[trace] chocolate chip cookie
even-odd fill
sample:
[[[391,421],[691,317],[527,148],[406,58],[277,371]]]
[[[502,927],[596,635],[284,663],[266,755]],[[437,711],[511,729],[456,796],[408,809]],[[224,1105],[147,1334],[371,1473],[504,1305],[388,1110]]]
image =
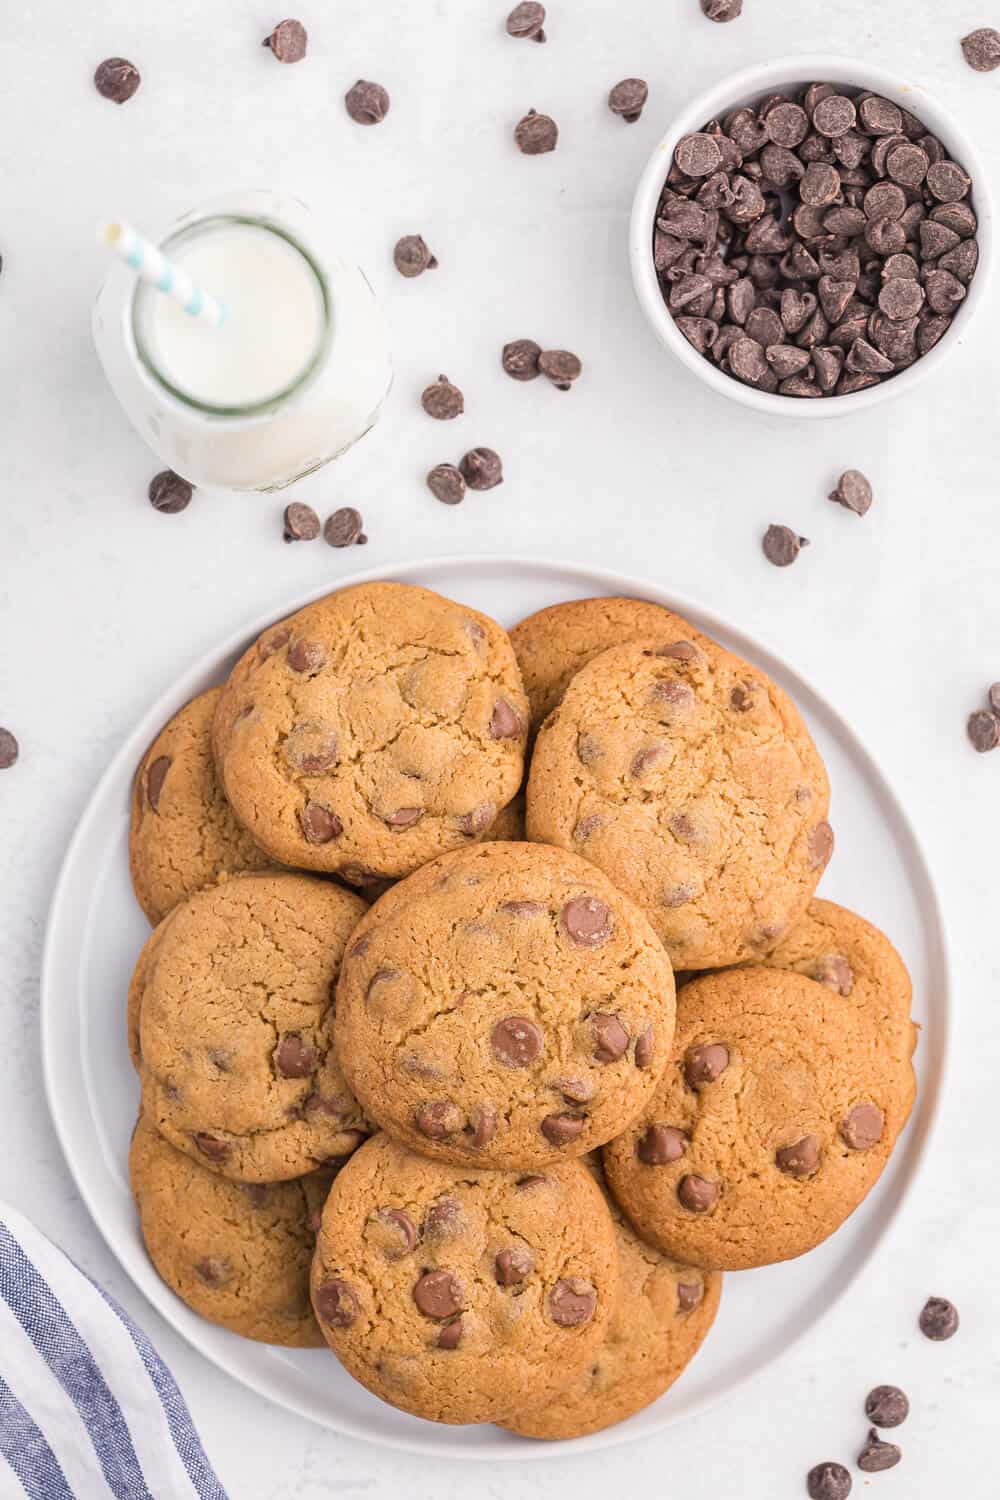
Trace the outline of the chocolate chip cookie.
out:
[[[738,1270],[797,1257],[822,1242],[854,1211],[877,1180],[908,1117],[915,1092],[911,1067],[877,1047],[878,1021],[820,982],[795,972],[758,967],[702,976],[679,991],[677,1033],[673,1055],[651,1107],[603,1152],[610,1189],[642,1237],[673,1257],[709,1269]]]
[[[587,1151],[618,1133],[651,1097],[670,1050],[674,1021],[674,985],[668,958],[642,913],[597,870],[573,854],[536,845],[492,842],[442,857],[395,887],[370,909],[350,941],[338,988],[335,1036],[344,1074],[369,1117],[414,1149],[452,1163],[526,1170]]]
[[[614,596],[570,601],[545,608],[521,621],[509,632],[530,704],[532,730],[536,730],[559,701],[573,676],[597,655],[612,646],[658,634],[674,639],[701,640],[701,634],[683,618],[654,603],[625,597]]]
[[[236,1183],[211,1172],[169,1144],[150,1124],[140,1117],[130,1148],[129,1174],[146,1248],[161,1278],[192,1309],[205,1318],[251,1340],[294,1347],[322,1347],[324,1340],[314,1318],[309,1295],[309,1276],[319,1218],[334,1174],[327,1168],[296,1180],[269,1185]]]
[[[526,828],[529,839],[576,851],[599,867],[643,908],[678,969],[714,968],[766,955],[800,918],[833,850],[833,834],[827,819],[829,789],[824,767],[807,729],[790,699],[761,671],[703,637],[698,641],[660,636],[608,649],[576,674],[538,734],[528,782]]]
[[[141,761],[133,785],[129,842],[129,865],[136,898],[151,924],[155,925],[184,898],[234,872],[264,868],[274,863],[257,845],[235,817],[217,778],[211,744],[211,726],[221,689],[212,689],[189,702],[164,726]]]
[[[256,841],[281,864],[335,873],[354,884],[405,876],[438,854],[484,836],[497,813],[513,798],[522,781],[528,705],[509,638],[489,617],[417,586],[376,582],[340,590],[265,631],[235,666],[217,707],[214,729],[215,756],[229,801]]]
[[[312,1272],[312,1301],[322,1332],[348,1372],[380,1398],[417,1416],[452,1424],[495,1421],[526,1401],[546,1402],[587,1368],[602,1339],[611,1312],[617,1277],[615,1230],[598,1186],[579,1162],[559,1163],[539,1175],[452,1167],[414,1154],[381,1134],[368,1141],[338,1175],[324,1210]]]
[[[488,835],[489,841],[524,842],[524,824],[525,802],[523,793],[519,793],[497,816],[490,828]]]
[[[296,1177],[352,1152],[369,1128],[340,1071],[332,1045],[334,987],[345,946],[365,907],[360,898],[329,882],[289,872],[244,874],[198,893],[173,911],[148,942],[131,998],[133,1045],[139,1056],[144,1114],[170,1143],[212,1171],[243,1181],[269,1183]]]
[[[673,1384],[696,1354],[714,1321],[721,1293],[722,1276],[679,1264],[640,1240],[609,1195],[607,1200],[616,1226],[619,1268],[617,1287],[605,1337],[587,1369],[548,1404],[529,1408],[500,1424],[522,1435],[546,1439],[566,1439],[601,1430],[622,1421],[652,1403]],[[585,1159],[603,1186],[603,1177],[596,1157]]]

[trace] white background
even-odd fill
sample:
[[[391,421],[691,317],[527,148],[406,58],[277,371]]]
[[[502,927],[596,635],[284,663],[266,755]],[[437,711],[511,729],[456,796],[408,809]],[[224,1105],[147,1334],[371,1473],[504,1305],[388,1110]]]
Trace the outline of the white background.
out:
[[[741,21],[713,27],[691,0],[550,0],[547,47],[504,37],[505,0],[301,0],[310,56],[284,69],[259,44],[281,13],[258,0],[177,0],[165,7],[130,0],[6,2],[0,44],[0,447],[4,460],[0,546],[0,720],[19,735],[23,758],[0,778],[0,1000],[3,1016],[1,1195],[23,1209],[142,1320],[178,1377],[220,1476],[235,1500],[288,1500],[363,1493],[451,1500],[545,1495],[799,1496],[811,1462],[854,1455],[864,1431],[858,1402],[870,1384],[893,1379],[908,1388],[915,1411],[900,1435],[905,1463],[871,1482],[884,1500],[994,1495],[997,1470],[987,1442],[1000,1388],[995,1256],[1000,1227],[994,1120],[1000,1053],[996,906],[1000,755],[977,757],[964,740],[964,720],[1000,669],[998,438],[995,300],[954,362],[908,398],[857,418],[811,425],[763,420],[701,389],[656,346],[632,299],[624,238],[632,187],[650,149],[686,97],[738,67],[799,50],[852,53],[910,76],[963,118],[996,174],[1000,75],[974,75],[962,62],[957,39],[974,26],[1000,22],[997,1],[747,0]],[[924,838],[943,898],[954,960],[958,1017],[940,1130],[893,1244],[815,1335],[725,1406],[651,1441],[576,1460],[553,1451],[527,1467],[442,1466],[341,1439],[267,1407],[184,1347],[125,1281],[75,1194],[49,1124],[41,1084],[37,1032],[38,974],[46,907],[63,850],[95,780],[127,729],[182,667],[242,620],[298,590],[418,555],[507,550],[613,566],[693,597],[782,653],[848,716],[882,762]],[[106,391],[88,337],[88,307],[101,272],[94,221],[121,213],[156,232],[179,212],[220,190],[279,186],[337,211],[344,250],[365,265],[392,322],[398,376],[383,425],[343,462],[298,488],[323,514],[344,503],[362,509],[371,544],[359,553],[281,544],[281,499],[200,494],[182,516],[158,516],[144,498],[155,464]],[[520,335],[578,351],[587,370],[571,394],[507,381],[498,368],[500,345]],[[447,510],[422,488],[424,471],[480,442],[505,456],[505,486]],[[347,120],[341,95],[359,75],[384,82],[394,102],[384,125],[364,131]],[[132,57],[144,76],[139,94],[121,109],[98,98],[89,80],[107,54]],[[511,145],[513,123],[531,106],[553,113],[562,130],[555,155],[526,160]],[[915,1333],[916,1312],[929,1292],[953,1297],[964,1320],[953,1342],[932,1346]],[[417,394],[441,370],[465,388],[468,414],[450,427],[429,422]],[[794,568],[778,573],[761,559],[758,537],[769,521],[785,521],[813,540]],[[423,231],[442,266],[414,283],[398,278],[389,258],[397,235]],[[823,499],[845,466],[868,472],[877,500],[862,522]],[[625,126],[604,107],[608,86],[630,73],[648,77],[651,98],[640,124]]]

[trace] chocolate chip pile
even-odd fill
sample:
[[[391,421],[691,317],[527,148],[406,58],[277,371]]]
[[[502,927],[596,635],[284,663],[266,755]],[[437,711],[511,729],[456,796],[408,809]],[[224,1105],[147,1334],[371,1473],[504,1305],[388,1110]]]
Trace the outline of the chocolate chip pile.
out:
[[[663,297],[679,329],[695,349],[729,375],[763,392],[802,399],[846,395],[870,388],[908,368],[940,342],[966,296],[979,260],[971,178],[917,116],[876,94],[815,82],[793,97],[774,94],[679,140],[658,206],[652,251]]]

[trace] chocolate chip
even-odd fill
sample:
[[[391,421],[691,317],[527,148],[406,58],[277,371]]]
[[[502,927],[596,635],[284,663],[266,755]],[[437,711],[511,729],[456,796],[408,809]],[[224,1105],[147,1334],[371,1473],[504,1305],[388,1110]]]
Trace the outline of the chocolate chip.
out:
[[[925,296],[923,287],[913,278],[901,276],[893,276],[887,281],[880,292],[878,300],[881,311],[889,318],[895,321],[900,321],[914,317],[921,309]]]
[[[467,1222],[460,1203],[454,1198],[445,1197],[437,1201],[429,1209],[424,1220],[423,1234],[426,1239],[437,1242],[453,1239],[465,1231]]]
[[[802,203],[812,207],[823,207],[835,204],[841,196],[841,182],[839,174],[834,166],[819,162],[811,162],[799,184],[799,192]]]
[[[797,535],[788,526],[774,524],[768,527],[762,541],[762,549],[767,560],[777,567],[785,567],[794,562],[803,546],[809,545],[808,539]]]
[[[980,72],[991,72],[1000,66],[1000,32],[990,27],[975,29],[961,40],[961,48],[966,61],[971,68]]]
[[[730,1061],[729,1049],[723,1044],[713,1043],[690,1048],[685,1055],[684,1066],[685,1078],[689,1087],[697,1089],[700,1085],[715,1082],[727,1068]]]
[[[813,1467],[807,1477],[807,1492],[811,1500],[846,1500],[852,1489],[851,1475],[844,1466],[836,1462],[828,1461]]]
[[[529,1066],[542,1054],[544,1040],[541,1028],[529,1019],[521,1016],[510,1016],[496,1023],[491,1030],[491,1044],[495,1055],[500,1062],[511,1068],[523,1068]]]
[[[172,758],[167,756],[159,756],[149,766],[146,777],[146,796],[148,804],[153,812],[158,812],[160,797],[166,776],[172,764]],[[13,757],[4,768],[12,764],[17,757],[17,746],[14,740],[14,752]]]
[[[648,1127],[638,1142],[636,1149],[638,1158],[647,1165],[654,1166],[667,1165],[681,1158],[687,1150],[688,1140],[683,1131],[677,1128],[660,1124],[653,1124]]]
[[[943,1341],[949,1339],[957,1332],[959,1325],[959,1314],[953,1303],[948,1299],[937,1297],[930,1297],[925,1304],[919,1316],[919,1326],[922,1333],[931,1341]]]
[[[363,519],[360,512],[352,507],[342,507],[331,514],[326,520],[323,531],[324,540],[332,547],[343,548],[361,542],[363,537]]]
[[[596,1086],[591,1080],[583,1078],[565,1078],[557,1081],[555,1085],[566,1102],[576,1104],[585,1104],[592,1100],[596,1092]]]
[[[822,135],[833,138],[843,135],[854,127],[857,116],[854,102],[845,95],[833,94],[819,101],[813,113],[813,124],[816,131]]]
[[[892,1385],[881,1385],[872,1389],[866,1397],[864,1407],[866,1416],[877,1428],[892,1428],[898,1426],[905,1420],[909,1412],[908,1398],[900,1388]]]
[[[471,1145],[477,1149],[481,1149],[490,1143],[496,1134],[496,1111],[492,1106],[487,1104],[474,1109],[471,1116]]]
[[[813,868],[825,867],[832,855],[835,841],[833,830],[830,824],[824,820],[819,823],[810,831],[807,842],[810,863]]]
[[[933,312],[945,315],[951,315],[967,294],[965,287],[952,273],[945,269],[936,269],[931,271],[927,277],[926,286],[927,303]]]
[[[461,472],[454,464],[442,463],[430,470],[426,477],[427,486],[436,499],[447,505],[456,505],[462,502],[466,493],[466,482]]]
[[[801,1178],[811,1175],[819,1165],[820,1143],[816,1135],[806,1135],[795,1143],[777,1149],[775,1153],[775,1161],[779,1170],[791,1176]]]
[[[285,508],[283,516],[283,537],[286,542],[314,540],[320,533],[320,524],[319,517],[313,508],[301,502],[292,502]]]
[[[601,945],[610,937],[613,923],[610,910],[606,903],[593,896],[578,896],[567,902],[562,908],[561,919],[564,930],[572,941],[581,946],[592,947]]]
[[[173,514],[183,511],[191,501],[194,487],[170,469],[166,469],[153,477],[148,488],[148,498],[154,509],[162,513]]]
[[[286,738],[282,747],[282,753],[285,760],[293,769],[307,775],[315,775],[328,770],[337,764],[339,756],[338,737],[335,730],[318,721],[304,721],[295,725]]]
[[[315,1048],[307,1042],[297,1033],[287,1033],[281,1037],[275,1052],[275,1064],[277,1072],[285,1078],[298,1079],[308,1077],[315,1071],[317,1064],[317,1054]]]
[[[419,1310],[427,1317],[437,1320],[444,1320],[461,1311],[463,1304],[463,1290],[458,1280],[451,1272],[444,1270],[432,1270],[424,1273],[414,1285],[412,1296]]]
[[[445,375],[439,375],[438,379],[423,390],[421,397],[421,403],[424,410],[428,415],[436,420],[451,420],[461,415],[464,411],[464,398],[460,389],[449,381]]]
[[[414,826],[424,814],[424,808],[410,806],[397,809],[383,816],[383,820],[390,828],[405,829]]]
[[[583,1131],[587,1119],[582,1115],[566,1112],[546,1115],[540,1123],[541,1132],[553,1146],[563,1146],[577,1139]]]
[[[478,491],[487,491],[503,483],[503,471],[501,459],[495,451],[487,447],[478,447],[466,453],[460,461],[460,469],[463,477],[469,488]]]
[[[498,698],[495,702],[490,721],[489,728],[490,736],[494,739],[518,738],[523,732],[523,725],[520,715],[514,707],[504,698]]]
[[[943,160],[931,164],[927,172],[926,183],[933,197],[942,203],[956,203],[965,197],[971,186],[971,179],[961,166],[952,161]]]
[[[232,1278],[233,1271],[229,1261],[220,1257],[206,1257],[195,1264],[195,1271],[199,1278],[207,1285],[214,1287],[220,1286]]]
[[[546,17],[545,7],[536,0],[524,0],[517,4],[507,17],[506,30],[509,35],[516,38],[530,39],[543,44],[547,39],[543,28]]]
[[[988,690],[987,697],[990,707],[995,714],[1000,714],[1000,681],[992,684]]]
[[[870,508],[872,501],[872,491],[870,483],[861,471],[850,469],[841,474],[836,486],[830,493],[828,498],[859,516],[864,516]]]
[[[884,1129],[884,1113],[878,1106],[868,1101],[864,1101],[854,1106],[843,1120],[839,1128],[840,1137],[850,1149],[862,1151],[877,1145],[882,1138]]]
[[[436,1140],[445,1138],[461,1129],[463,1124],[463,1118],[457,1106],[450,1100],[429,1102],[419,1107],[415,1115],[415,1127],[427,1138]]]
[[[0,728],[0,770],[11,768],[17,761],[19,754],[19,744],[13,733],[5,728]],[[166,764],[169,766],[169,759]]]
[[[439,264],[421,235],[407,235],[397,240],[393,253],[394,264],[399,273],[407,279],[414,279],[427,270],[437,268]]]
[[[538,370],[549,379],[560,391],[568,391],[573,383],[582,374],[582,363],[576,355],[567,350],[542,350],[537,359]]]
[[[638,121],[648,97],[648,85],[645,80],[637,78],[625,78],[609,90],[608,103],[611,112],[622,117],[627,123],[634,123]]]
[[[140,73],[133,63],[120,57],[112,57],[101,62],[95,71],[94,78],[95,87],[101,96],[119,105],[132,98],[141,83]]]
[[[531,110],[516,125],[514,133],[516,144],[522,153],[530,156],[549,153],[556,149],[559,131],[555,121],[547,115]]]
[[[674,159],[678,167],[686,176],[698,178],[707,177],[717,170],[721,163],[721,153],[714,137],[704,132],[696,132],[683,136],[674,151]]]
[[[353,1286],[339,1277],[321,1281],[317,1287],[313,1299],[316,1311],[321,1321],[335,1328],[348,1328],[356,1321],[360,1308],[359,1298]]]
[[[439,1332],[437,1340],[437,1348],[444,1350],[454,1350],[460,1346],[463,1330],[463,1319],[459,1316],[450,1319],[444,1323]]]
[[[402,1259],[415,1247],[418,1237],[416,1228],[410,1216],[403,1210],[395,1208],[380,1208],[371,1215],[370,1222],[375,1226],[378,1246],[387,1259],[394,1260]]]
[[[305,57],[307,49],[307,33],[300,21],[293,19],[285,19],[279,23],[264,41],[263,45],[269,48],[279,62],[289,64],[297,62]]]
[[[800,105],[787,101],[777,104],[767,112],[764,122],[765,128],[771,141],[776,144],[789,149],[796,147],[804,140],[809,130],[809,119],[804,109]]]
[[[704,1285],[700,1282],[678,1282],[677,1289],[678,1311],[687,1312],[700,1305],[704,1296]]]
[[[652,1025],[647,1025],[639,1035],[636,1041],[634,1052],[634,1061],[637,1068],[643,1070],[649,1067],[652,1061],[654,1048],[654,1034]]]
[[[225,1161],[231,1155],[231,1147],[229,1143],[217,1137],[207,1133],[195,1133],[193,1139],[198,1150],[210,1161],[219,1162]]]
[[[596,1310],[597,1296],[593,1287],[580,1277],[574,1276],[557,1281],[548,1295],[548,1309],[553,1320],[559,1327],[577,1327],[591,1320]]]
[[[320,845],[330,842],[342,834],[343,824],[340,818],[331,810],[317,801],[308,801],[299,814],[300,824],[306,841],[311,844]]]
[[[709,20],[719,23],[726,23],[734,20],[741,15],[743,0],[700,0],[702,12]]]
[[[719,1184],[696,1174],[688,1174],[681,1179],[677,1192],[678,1199],[684,1208],[693,1213],[704,1213],[714,1207],[719,1197]]]
[[[534,1258],[530,1250],[520,1247],[501,1250],[495,1257],[494,1268],[495,1279],[498,1285],[505,1287],[517,1285],[524,1281],[534,1269]]]
[[[858,106],[858,115],[862,128],[870,134],[891,135],[899,133],[902,128],[903,118],[900,109],[890,101],[874,94],[863,97]]]
[[[591,1020],[595,1043],[593,1054],[594,1060],[605,1065],[619,1060],[627,1051],[630,1039],[629,1033],[617,1015],[605,1013],[596,1013]]]
[[[313,675],[322,668],[327,658],[326,648],[322,643],[301,638],[289,648],[286,660],[290,669],[304,675]]]
[[[373,125],[382,121],[390,109],[390,98],[388,92],[381,86],[370,81],[358,80],[345,95],[345,105],[350,118],[361,125]]]
[[[881,1440],[873,1427],[869,1432],[865,1446],[856,1460],[858,1468],[864,1472],[879,1472],[894,1467],[901,1460],[901,1450],[898,1445]]]
[[[520,381],[531,381],[540,375],[539,358],[542,352],[541,346],[531,339],[519,339],[506,344],[502,351],[502,366],[505,372],[514,379]]]
[[[812,976],[815,980],[845,997],[852,993],[854,980],[853,968],[844,955],[830,954],[817,959],[812,968]]]

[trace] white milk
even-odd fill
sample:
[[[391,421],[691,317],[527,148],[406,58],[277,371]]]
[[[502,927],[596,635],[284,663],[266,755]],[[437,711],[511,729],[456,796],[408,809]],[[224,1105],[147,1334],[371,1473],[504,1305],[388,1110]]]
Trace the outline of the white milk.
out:
[[[136,279],[126,266],[113,265],[97,299],[93,322],[95,342],[108,379],[131,420],[163,462],[194,483],[234,489],[275,490],[322,466],[357,441],[376,421],[392,378],[385,331],[371,288],[358,268],[336,258],[319,226],[301,203],[268,192],[229,197],[181,220],[160,244],[163,251],[227,308],[221,329],[189,315],[176,302]]]

